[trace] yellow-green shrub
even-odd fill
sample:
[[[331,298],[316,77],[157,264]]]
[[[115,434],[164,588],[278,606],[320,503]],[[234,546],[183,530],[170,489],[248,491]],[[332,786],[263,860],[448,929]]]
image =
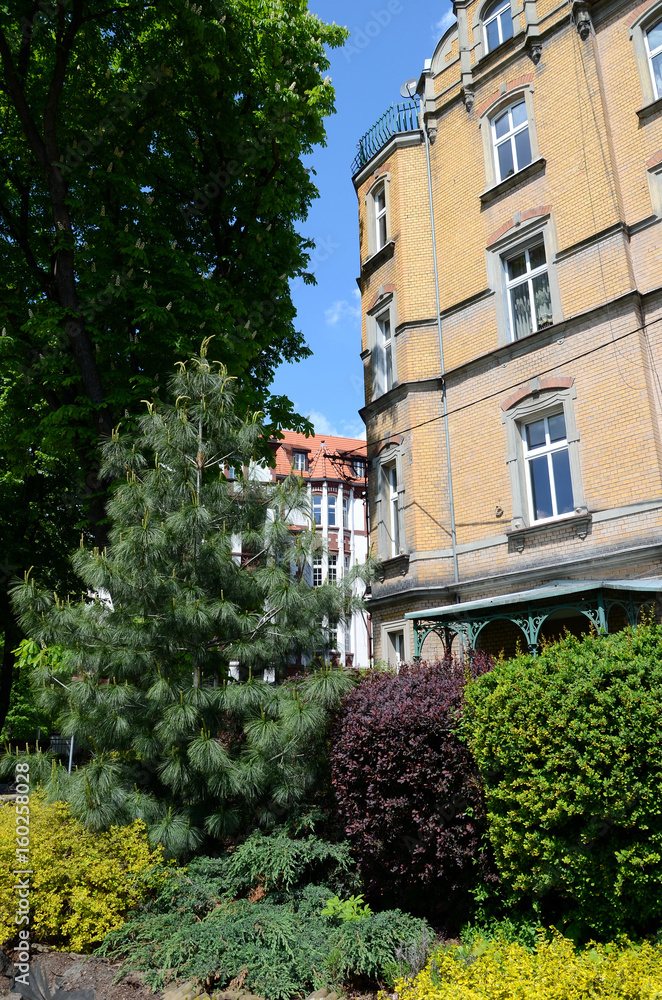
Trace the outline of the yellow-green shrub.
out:
[[[540,939],[535,950],[529,950],[521,945],[500,940],[476,940],[473,949],[457,947],[441,949],[434,954],[423,971],[412,980],[397,980],[396,990],[401,1000],[521,1000],[585,1000],[591,996],[604,1000],[660,1000],[662,996],[662,946],[645,943],[638,947],[629,943],[596,945],[577,951],[573,942],[556,933],[549,940]]]
[[[18,868],[31,868],[29,896],[32,940],[46,940],[52,945],[63,950],[86,951],[99,942],[110,929],[121,926],[129,909],[137,904],[168,877],[168,869],[163,861],[161,848],[150,850],[143,822],[135,821],[131,826],[113,827],[106,833],[93,833],[75,820],[63,802],[48,804],[34,793],[30,798],[30,848],[28,865],[16,862],[16,816],[13,802],[0,806],[0,942],[15,936],[18,930],[15,920],[18,899],[14,887],[17,879],[13,871]]]

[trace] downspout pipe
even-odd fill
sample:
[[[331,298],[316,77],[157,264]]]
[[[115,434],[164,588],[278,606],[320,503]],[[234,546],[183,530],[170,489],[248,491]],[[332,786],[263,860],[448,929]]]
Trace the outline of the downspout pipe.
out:
[[[452,476],[447,396],[440,305],[440,299],[436,244],[431,168],[430,147],[430,138],[428,132],[428,126],[424,110],[424,98],[419,92],[420,108],[420,118],[425,141],[432,248],[438,335],[440,354],[440,360],[442,391],[442,401],[447,469],[447,476],[449,496],[449,510],[451,526],[451,537],[454,577],[454,584],[459,584],[459,575],[456,528]]]

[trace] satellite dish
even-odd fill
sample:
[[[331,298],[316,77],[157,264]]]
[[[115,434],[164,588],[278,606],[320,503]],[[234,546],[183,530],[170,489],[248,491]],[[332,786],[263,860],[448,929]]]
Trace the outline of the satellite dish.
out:
[[[418,94],[418,78],[410,78],[404,82],[400,90],[400,93],[403,98],[412,98]]]

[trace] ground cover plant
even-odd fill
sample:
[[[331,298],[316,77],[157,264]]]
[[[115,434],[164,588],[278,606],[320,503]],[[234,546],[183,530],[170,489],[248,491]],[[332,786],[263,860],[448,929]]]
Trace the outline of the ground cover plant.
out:
[[[151,840],[173,856],[191,855],[206,838],[226,838],[254,823],[272,824],[283,811],[293,812],[324,796],[329,712],[354,683],[349,673],[322,667],[299,682],[275,687],[257,680],[251,671],[282,664],[330,645],[329,622],[344,622],[362,602],[354,593],[354,580],[370,567],[355,568],[336,584],[313,588],[305,582],[304,568],[322,543],[315,531],[305,484],[295,475],[273,485],[253,463],[265,432],[258,415],[240,416],[234,409],[235,387],[224,368],[207,361],[205,341],[199,357],[180,367],[168,386],[173,403],[151,402],[136,434],[116,431],[105,447],[104,474],[120,481],[108,505],[109,543],[103,550],[81,547],[72,559],[84,596],[74,601],[27,577],[13,592],[23,627],[33,641],[47,649],[32,669],[40,704],[67,738],[72,736],[84,760],[70,778],[59,765],[46,780],[49,796],[66,799],[75,815],[94,830],[140,818],[147,824]],[[229,661],[236,660],[249,675],[247,683],[228,683]],[[289,526],[297,515],[310,516],[309,527],[293,533]],[[0,767],[10,775],[17,759],[7,756]]]
[[[391,985],[397,976],[417,971],[405,955],[423,953],[432,933],[424,922],[398,910],[375,913],[332,907],[333,913],[324,912],[336,892],[348,900],[349,889],[357,887],[357,874],[346,843],[332,844],[312,835],[286,846],[283,829],[268,835],[256,833],[233,853],[220,858],[197,858],[176,873],[174,882],[104,941],[99,953],[125,959],[129,967],[143,971],[147,982],[159,989],[168,977],[198,978],[210,989],[223,987],[243,972],[244,987],[274,1000],[303,995],[315,988],[353,982]],[[324,873],[326,885],[311,881]]]
[[[386,671],[370,674],[344,699],[331,744],[332,780],[346,834],[351,842],[369,901],[396,901],[415,912],[424,912],[459,923],[468,915],[472,889],[482,881],[492,882],[494,878],[484,840],[484,812],[480,776],[469,751],[455,733],[467,679],[488,669],[492,661],[481,655],[465,661],[449,658],[442,663],[402,666],[397,674]]]
[[[569,637],[543,649],[537,659],[525,654],[501,663],[468,686],[461,725],[484,780],[489,835],[502,881],[501,900],[531,905],[545,924],[560,922],[572,936],[607,939],[620,932],[638,935],[658,930],[662,919],[662,812],[660,805],[662,769],[662,625],[644,624],[612,635]]]
[[[33,941],[44,941],[61,950],[88,951],[102,940],[106,932],[121,925],[129,911],[166,884],[170,877],[170,869],[164,863],[161,849],[150,849],[144,823],[139,821],[98,834],[92,833],[75,820],[65,803],[48,803],[34,793],[30,798],[30,933]],[[0,806],[0,943],[16,936],[16,821],[15,807],[12,802]]]
[[[395,984],[399,1000],[476,1000],[484,998],[503,1000],[584,1000],[590,996],[603,1000],[654,1000],[662,994],[662,945],[647,942],[637,945],[624,941],[618,944],[592,944],[584,949],[577,949],[571,940],[556,933],[549,935],[542,933],[533,949],[500,938],[475,940],[471,946],[439,948],[434,952],[423,971],[413,978],[402,978]]]

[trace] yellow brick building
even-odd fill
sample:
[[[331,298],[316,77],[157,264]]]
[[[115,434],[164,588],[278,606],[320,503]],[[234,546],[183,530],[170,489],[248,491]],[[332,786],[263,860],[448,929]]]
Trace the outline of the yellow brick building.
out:
[[[359,205],[365,406],[370,477],[371,542],[384,564],[370,601],[376,659],[409,658],[434,655],[454,636],[494,651],[531,647],[562,629],[617,628],[662,593],[662,371],[662,0],[558,3],[549,0],[455,0],[456,23],[447,30],[403,104],[395,106],[362,138],[352,172]]]

